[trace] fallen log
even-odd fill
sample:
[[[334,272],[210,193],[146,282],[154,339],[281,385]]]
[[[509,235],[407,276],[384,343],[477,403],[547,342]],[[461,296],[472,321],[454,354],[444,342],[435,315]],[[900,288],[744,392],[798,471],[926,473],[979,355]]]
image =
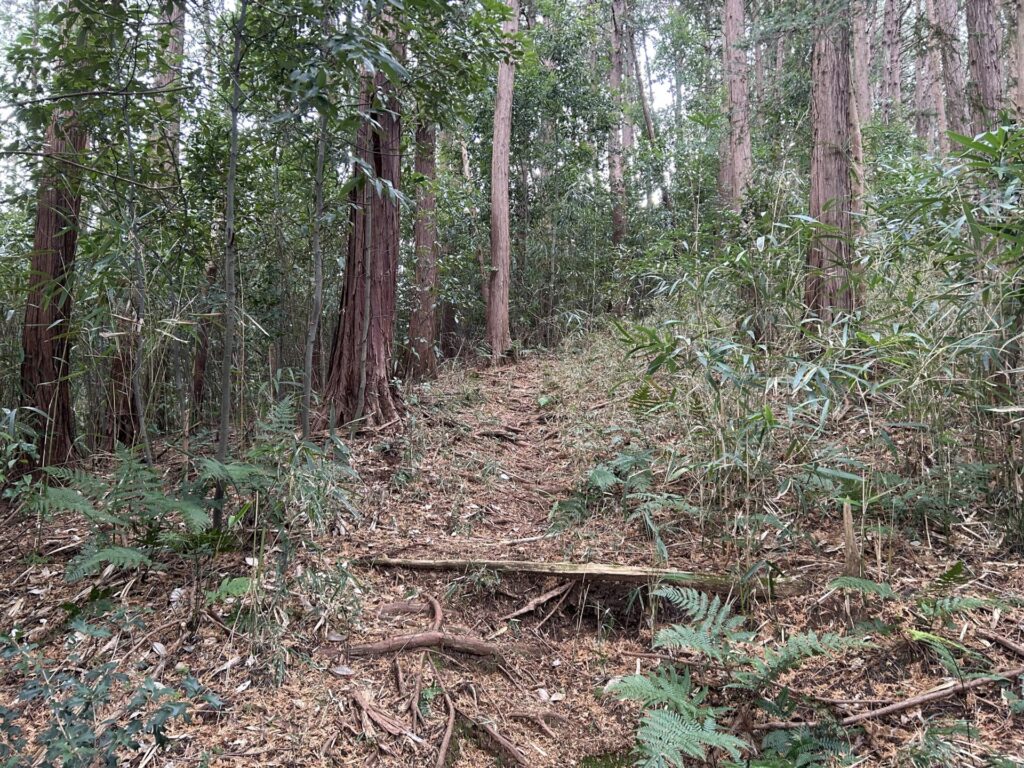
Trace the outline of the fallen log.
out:
[[[886,706],[849,716],[838,721],[839,726],[848,727],[872,719],[899,712],[934,701],[943,699],[993,683],[1010,681],[1024,675],[1024,667],[995,672],[989,676],[949,685],[926,692]],[[813,721],[780,721],[759,724],[753,727],[757,730],[774,730],[818,727],[821,723]]]
[[[718,574],[681,571],[672,569],[614,564],[474,559],[417,559],[382,557],[371,557],[356,561],[375,567],[433,571],[464,571],[486,569],[502,572],[553,576],[582,581],[614,581],[626,583],[647,583],[666,582],[714,593],[728,593],[737,590],[740,585],[735,577]],[[801,588],[797,581],[789,579],[758,580],[751,585],[760,593],[793,594]]]
[[[500,656],[498,649],[494,646],[479,639],[467,636],[449,634],[434,630],[398,636],[375,642],[353,645],[347,650],[350,656],[369,656],[427,648],[439,648],[479,656]]]

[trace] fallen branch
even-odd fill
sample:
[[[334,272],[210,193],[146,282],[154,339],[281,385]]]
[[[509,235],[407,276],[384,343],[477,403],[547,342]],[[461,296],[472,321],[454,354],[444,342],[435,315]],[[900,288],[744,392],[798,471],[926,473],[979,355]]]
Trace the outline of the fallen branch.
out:
[[[531,600],[524,606],[512,613],[505,616],[501,617],[500,621],[506,621],[531,612],[548,601],[563,594],[573,586],[573,582],[565,582],[557,587]]]
[[[398,636],[380,641],[354,645],[347,650],[351,656],[368,656],[426,648],[438,648],[480,656],[500,656],[498,649],[494,646],[479,639],[460,635],[451,635],[440,631],[433,630],[423,632]]]
[[[358,561],[375,567],[433,571],[465,571],[483,569],[513,573],[559,576],[573,580],[596,581],[616,581],[626,583],[652,583],[662,581],[692,587],[715,593],[727,593],[736,589],[739,585],[737,579],[719,574],[690,572],[650,567],[613,564],[501,560],[481,560],[459,559],[448,560],[377,557]],[[780,594],[793,594],[800,588],[798,582],[785,579],[771,581],[770,590]],[[769,583],[765,580],[758,580],[753,586],[760,592],[769,592]]]
[[[876,709],[849,716],[838,721],[838,725],[846,727],[858,724],[862,722],[905,710],[981,687],[990,683],[1011,680],[1024,675],[1024,666],[1016,669],[997,672],[991,676],[958,683],[943,687]],[[806,721],[796,722],[782,721],[755,725],[755,730],[768,730],[791,729],[806,727],[812,728],[822,724],[816,721]]]
[[[1024,658],[1024,646],[1000,635],[980,628],[977,633],[982,637],[1001,646],[1006,649]]]
[[[448,717],[444,733],[441,744],[439,748],[438,758],[434,768],[445,768],[449,748],[454,729],[454,725],[456,716],[456,709],[447,691],[443,691],[444,698],[448,711]]]
[[[470,728],[486,738],[498,753],[518,765],[529,766],[529,763],[520,749],[513,743],[498,733],[494,727],[482,721],[475,720],[460,709],[456,708],[457,714],[464,719]]]
[[[543,733],[553,739],[557,738],[557,734],[548,726],[547,721],[549,720],[563,725],[568,723],[567,718],[557,713],[548,711],[542,711],[537,713],[525,711],[515,711],[508,714],[511,718],[528,720],[536,724]]]

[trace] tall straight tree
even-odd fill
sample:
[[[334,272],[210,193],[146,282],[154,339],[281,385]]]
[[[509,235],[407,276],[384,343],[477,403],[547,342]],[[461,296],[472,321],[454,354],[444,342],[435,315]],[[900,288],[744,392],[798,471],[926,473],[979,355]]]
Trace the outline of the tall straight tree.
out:
[[[1017,0],[1016,9],[1015,40],[1015,75],[1014,108],[1019,120],[1024,120],[1024,0]]]
[[[317,123],[316,155],[313,182],[314,204],[313,219],[311,231],[311,246],[313,265],[313,286],[311,303],[304,346],[304,357],[301,422],[303,437],[308,438],[310,431],[310,414],[312,394],[315,375],[315,351],[320,332],[323,297],[323,272],[322,229],[324,210],[324,171],[328,139],[328,114],[324,112],[319,115]]]
[[[399,413],[399,396],[392,383],[392,367],[400,225],[397,195],[400,186],[401,146],[400,106],[393,87],[384,72],[379,71],[374,75],[364,75],[358,111],[369,116],[358,128],[355,147],[359,160],[352,170],[359,182],[350,194],[351,211],[344,284],[330,357],[324,394],[323,419],[330,424],[350,424],[353,430],[360,424],[379,426],[391,422]]]
[[[851,160],[850,156],[851,136],[850,58],[851,36],[849,0],[835,0],[819,7],[813,45],[811,105],[812,139],[810,194],[810,215],[820,223],[822,229],[812,237],[808,254],[805,290],[805,303],[809,312],[826,323],[856,308],[856,293],[852,277]]]
[[[415,279],[415,293],[409,328],[410,357],[409,364],[410,375],[417,378],[431,377],[436,371],[435,347],[437,331],[436,308],[438,289],[436,202],[436,129],[433,123],[421,123],[416,129],[414,165],[419,184],[416,199],[416,215],[414,234],[416,264]]]
[[[488,281],[487,298],[487,338],[491,349],[492,361],[496,363],[512,347],[509,319],[509,296],[511,261],[509,192],[509,176],[512,106],[514,89],[515,63],[509,59],[499,62],[493,126],[491,177],[491,269]],[[503,31],[507,36],[518,32],[519,14],[519,0],[511,0],[508,5],[512,15],[503,23]]]
[[[994,128],[998,119],[998,112],[1002,104],[1003,75],[1000,60],[1001,35],[998,20],[998,9],[995,0],[966,0],[966,14],[968,37],[968,53],[970,78],[968,90],[973,131],[977,134]]]
[[[744,37],[744,0],[724,0],[722,17],[723,41],[723,68],[726,91],[725,107],[728,125],[728,130],[719,177],[720,194],[732,210],[739,212],[751,178],[752,160],[748,98],[748,70]]]
[[[925,14],[929,33],[924,40],[927,47],[928,69],[930,75],[929,90],[929,100],[935,115],[935,128],[937,136],[937,147],[941,154],[946,154],[949,150],[949,139],[947,134],[949,127],[946,109],[946,101],[943,94],[943,86],[941,52],[941,43],[936,33],[938,26],[936,12],[936,0],[925,0]]]
[[[618,247],[623,242],[627,228],[625,208],[625,179],[623,137],[623,111],[622,107],[624,66],[624,30],[626,10],[626,0],[612,0],[611,9],[611,46],[609,78],[609,84],[615,109],[615,113],[609,138],[609,181],[612,203],[612,245]]]
[[[935,13],[935,34],[939,41],[942,69],[942,78],[945,95],[946,117],[949,129],[960,134],[966,134],[969,130],[965,96],[966,90],[966,79],[960,40],[957,0],[933,0]]]
[[[79,157],[86,147],[86,134],[73,111],[55,109],[46,133],[38,197],[28,292],[22,338],[21,405],[29,410],[28,422],[37,432],[38,461],[42,466],[63,464],[72,458],[75,432],[69,385],[70,367],[72,299],[71,283],[75,262],[81,203],[81,169]]]
[[[222,464],[227,463],[230,452],[230,428],[233,397],[232,380],[235,335],[237,250],[235,223],[236,214],[235,207],[236,184],[239,149],[239,118],[242,100],[241,81],[241,70],[244,53],[244,33],[249,0],[241,0],[233,28],[233,50],[230,69],[231,94],[229,104],[229,135],[227,175],[225,185],[224,272],[225,299],[223,313],[223,333],[220,390],[220,408],[216,459]],[[214,509],[213,526],[219,531],[223,523],[222,507],[218,504]],[[223,499],[225,488],[223,481],[218,481],[216,495],[218,500]]]
[[[887,123],[891,121],[899,110],[902,102],[902,23],[906,8],[901,0],[885,0],[883,24],[883,67],[881,96],[883,121]]]
[[[853,47],[852,70],[853,87],[851,97],[855,100],[859,123],[862,127],[871,120],[870,76],[871,52],[871,37],[868,22],[868,4],[875,0],[854,0],[853,27],[852,43]]]

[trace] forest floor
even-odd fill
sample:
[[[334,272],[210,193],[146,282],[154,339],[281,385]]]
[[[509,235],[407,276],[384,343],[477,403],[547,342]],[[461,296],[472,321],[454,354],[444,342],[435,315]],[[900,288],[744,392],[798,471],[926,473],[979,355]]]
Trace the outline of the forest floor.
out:
[[[829,514],[761,534],[756,544],[688,516],[664,536],[668,560],[660,559],[644,525],[614,510],[592,514],[563,529],[552,528],[550,513],[555,502],[569,498],[613,446],[651,446],[668,439],[669,422],[639,420],[613,385],[626,369],[601,343],[587,343],[561,356],[529,356],[503,368],[457,368],[407,393],[408,418],[403,429],[362,435],[351,443],[356,517],[344,517],[343,529],[309,542],[290,555],[289,574],[305,586],[265,612],[260,627],[233,627],[227,606],[205,606],[194,633],[187,628],[191,599],[187,565],[140,579],[112,571],[72,586],[59,579],[63,564],[80,546],[82,527],[67,519],[6,525],[0,569],[0,605],[6,626],[22,626],[56,659],[63,652],[51,632],[64,609],[100,589],[147,622],[96,642],[91,657],[113,660],[134,677],[153,676],[170,685],[186,674],[194,676],[224,702],[170,728],[170,747],[160,752],[148,744],[132,765],[297,766],[330,765],[433,766],[444,748],[450,766],[626,766],[641,709],[602,694],[610,681],[666,663],[650,652],[653,632],[670,620],[637,584],[606,580],[575,581],[482,568],[423,571],[368,562],[374,558],[506,560],[613,564],[676,568],[733,577],[756,562],[770,562],[783,576],[801,580],[797,594],[748,597],[743,612],[762,643],[807,630],[843,632],[865,617],[866,606],[827,586],[843,570],[842,522]],[[913,595],[962,562],[970,579],[961,592],[1014,603],[1024,592],[1024,569],[999,550],[999,540],[980,518],[967,517],[943,534],[865,536],[869,573],[876,564],[898,595]],[[817,704],[804,712],[848,716],[929,691],[949,678],[935,658],[899,632],[878,635],[870,647],[810,661],[785,683]],[[981,766],[990,752],[1024,756],[1024,732],[993,686],[867,721],[854,746],[866,765],[895,765],[897,753],[923,738],[926,722],[972,722],[974,735],[951,736],[951,764]],[[958,639],[1001,669],[1020,666],[1024,659],[984,638],[988,629],[1021,643],[1024,613],[1015,606],[957,617]],[[456,646],[410,649],[407,636],[432,630],[490,646],[496,655],[463,654]],[[206,587],[248,571],[243,552],[220,555]],[[9,664],[0,685],[3,706],[13,706],[22,680]],[[898,622],[910,609],[897,599],[876,606],[876,618]],[[357,656],[358,645],[397,638],[397,648]],[[303,582],[302,576],[342,572],[340,582]],[[316,611],[328,589],[338,596],[333,612]],[[738,723],[739,732],[758,744],[757,722]],[[772,513],[787,518],[782,503]]]

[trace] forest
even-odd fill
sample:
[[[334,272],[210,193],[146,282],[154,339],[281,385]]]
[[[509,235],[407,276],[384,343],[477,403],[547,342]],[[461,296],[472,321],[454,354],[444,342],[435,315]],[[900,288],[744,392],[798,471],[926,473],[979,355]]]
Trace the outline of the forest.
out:
[[[789,768],[848,766],[1011,768],[1024,758],[1024,0],[5,0],[0,14],[0,768],[247,766]]]

